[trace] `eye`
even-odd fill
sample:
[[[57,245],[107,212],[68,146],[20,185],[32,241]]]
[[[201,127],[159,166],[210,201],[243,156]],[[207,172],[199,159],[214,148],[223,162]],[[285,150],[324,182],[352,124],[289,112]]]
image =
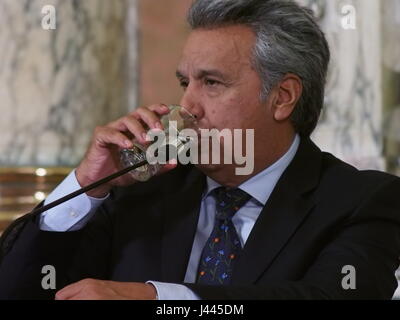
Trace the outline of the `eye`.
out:
[[[184,89],[186,89],[187,88],[189,84],[188,81],[182,80],[180,80],[180,86]]]
[[[219,84],[220,84],[220,82],[216,80],[212,79],[205,79],[205,84],[208,86],[214,87],[215,86]]]

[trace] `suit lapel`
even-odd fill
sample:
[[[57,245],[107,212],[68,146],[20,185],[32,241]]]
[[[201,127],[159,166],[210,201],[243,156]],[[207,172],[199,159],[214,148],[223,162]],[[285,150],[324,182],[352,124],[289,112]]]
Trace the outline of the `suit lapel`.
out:
[[[241,256],[236,265],[233,280],[233,284],[242,284],[255,283],[260,276],[265,272],[311,211],[315,204],[311,191],[317,185],[320,173],[321,160],[322,152],[308,139],[302,139],[297,154],[277,184],[266,205],[262,211],[246,243]]]
[[[161,208],[164,213],[164,228],[162,244],[162,263],[163,281],[172,282],[182,282],[184,279],[197,227],[200,209],[201,197],[205,187],[206,182],[204,174],[194,168],[189,174],[182,188],[176,190],[173,196],[169,197],[165,204],[165,208]]]

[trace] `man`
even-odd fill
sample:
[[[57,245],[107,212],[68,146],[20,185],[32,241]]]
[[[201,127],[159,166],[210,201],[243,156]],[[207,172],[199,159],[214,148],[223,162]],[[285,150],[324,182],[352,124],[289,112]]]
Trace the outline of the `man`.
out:
[[[323,103],[325,81],[329,59],[329,49],[323,34],[307,10],[290,1],[260,0],[197,0],[190,9],[189,20],[193,30],[188,39],[176,74],[185,92],[180,103],[196,117],[199,128],[232,129],[255,129],[254,172],[246,176],[235,175],[236,164],[181,166],[171,163],[164,166],[163,173],[145,183],[134,182],[128,175],[41,215],[24,217],[5,234],[2,247],[4,257],[0,266],[0,297],[5,298],[107,299],[259,299],[391,299],[396,287],[395,272],[400,251],[399,179],[384,173],[358,170],[319,150],[309,138],[317,123]],[[118,149],[132,146],[132,138],[143,144],[146,127],[160,129],[159,117],[169,112],[164,105],[153,105],[136,111],[104,127],[97,128],[91,145],[81,164],[49,197],[48,202],[78,188],[89,184],[119,169]],[[57,289],[43,290],[41,267],[52,264],[57,271]]]

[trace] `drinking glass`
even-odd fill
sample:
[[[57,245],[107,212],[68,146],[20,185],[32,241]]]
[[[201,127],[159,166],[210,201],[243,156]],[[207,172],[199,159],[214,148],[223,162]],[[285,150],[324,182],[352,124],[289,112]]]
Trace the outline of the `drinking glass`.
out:
[[[196,122],[196,118],[185,108],[179,105],[170,105],[168,107],[170,111],[167,115],[162,116],[160,120],[164,129],[163,141],[154,141],[153,143],[157,142],[160,145],[156,151],[159,154],[163,153],[168,161],[169,155],[178,155],[180,150],[182,150],[186,143],[190,143],[190,139],[180,137],[179,134],[183,129],[194,126]],[[132,166],[147,159],[146,152],[149,146],[142,145],[136,141],[133,141],[134,146],[129,149],[121,149],[120,154],[121,162],[124,167]],[[136,181],[146,181],[158,173],[162,166],[158,163],[150,164],[148,163],[130,172]]]

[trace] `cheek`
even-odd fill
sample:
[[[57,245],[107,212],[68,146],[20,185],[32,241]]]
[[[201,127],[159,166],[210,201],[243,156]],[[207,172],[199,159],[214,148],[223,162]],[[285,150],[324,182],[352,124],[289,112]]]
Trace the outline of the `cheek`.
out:
[[[265,113],[262,111],[259,98],[257,95],[247,94],[249,92],[232,92],[229,96],[227,95],[218,99],[209,100],[204,103],[205,108],[206,121],[205,125],[210,128],[216,128],[220,130],[225,128],[238,129],[252,128],[256,118],[265,117]]]
[[[231,99],[219,104],[210,110],[209,116],[209,121],[212,127],[214,127],[220,130],[227,128],[233,129],[238,128],[242,128],[246,121],[249,115],[246,111],[246,104],[241,101]]]
[[[208,128],[210,129],[215,128],[221,130],[225,128],[229,128],[230,118],[231,116],[229,111],[231,106],[229,104],[215,103],[211,104],[208,104],[205,110],[205,116],[202,123],[204,128]]]
[[[242,97],[232,100],[230,103],[231,109],[227,113],[228,117],[231,118],[231,121],[234,122],[237,128],[245,128],[249,122],[252,122],[252,119],[256,116],[257,112],[257,106],[255,102],[248,98]]]

